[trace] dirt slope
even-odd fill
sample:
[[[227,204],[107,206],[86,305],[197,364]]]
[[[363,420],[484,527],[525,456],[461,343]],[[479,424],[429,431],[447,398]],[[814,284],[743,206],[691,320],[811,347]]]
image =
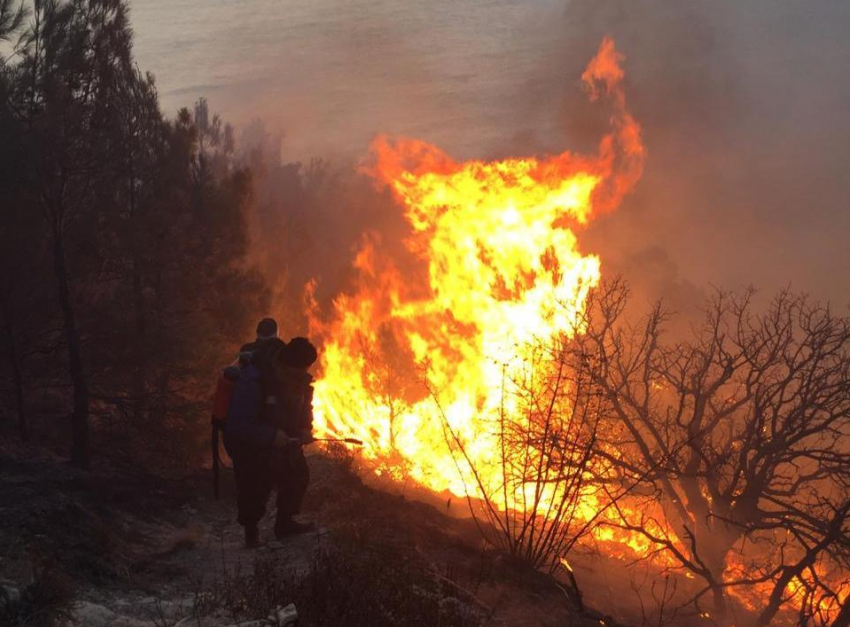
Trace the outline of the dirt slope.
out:
[[[79,625],[227,625],[265,618],[270,611],[295,601],[303,626],[423,624],[588,627],[615,623],[601,616],[575,616],[561,591],[549,579],[511,562],[509,558],[482,546],[472,521],[451,517],[433,507],[365,486],[344,460],[321,454],[309,456],[313,478],[304,516],[319,523],[319,532],[271,543],[271,516],[267,516],[260,531],[267,543],[258,550],[243,549],[241,530],[235,523],[232,478],[225,472],[222,483],[222,500],[214,501],[206,472],[182,478],[164,478],[102,461],[93,472],[83,473],[42,452],[28,456],[6,448],[0,451],[0,581],[9,600],[4,617],[22,624],[55,621]]]

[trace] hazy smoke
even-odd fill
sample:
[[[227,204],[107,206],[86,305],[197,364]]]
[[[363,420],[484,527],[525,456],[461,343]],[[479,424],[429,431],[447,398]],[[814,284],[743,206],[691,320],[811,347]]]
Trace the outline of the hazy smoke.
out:
[[[286,161],[326,157],[347,167],[366,152],[369,139],[380,130],[432,141],[457,158],[506,156],[571,149],[593,150],[606,125],[605,111],[588,104],[580,88],[580,74],[604,35],[611,35],[625,56],[630,108],[643,127],[649,154],[643,181],[617,212],[599,218],[580,237],[584,251],[601,253],[606,273],[623,272],[648,299],[664,295],[680,310],[710,284],[734,287],[751,283],[768,290],[789,284],[845,306],[848,300],[850,178],[845,171],[850,159],[850,84],[845,75],[850,63],[850,4],[842,0],[805,3],[792,0],[725,1],[595,0],[478,3],[443,0],[427,3],[372,3],[335,0],[283,4],[265,0],[204,5],[200,22],[190,1],[157,7],[140,2],[132,9],[141,65],[156,72],[166,105],[173,108],[206,94],[214,107],[238,124],[259,116],[284,134],[282,157]],[[337,252],[357,239],[362,226],[380,225],[384,210],[365,210],[365,197],[324,207],[326,222],[343,235],[334,240]],[[359,207],[358,219],[351,221],[351,205]]]
[[[845,113],[850,105],[850,82],[842,78],[850,58],[850,44],[844,35],[850,22],[850,6],[845,2],[715,2],[690,0],[683,2],[609,0],[604,2],[583,0],[572,2],[559,23],[563,46],[553,57],[565,61],[560,70],[574,76],[603,33],[612,35],[628,58],[629,101],[635,116],[643,125],[649,156],[643,182],[618,212],[596,221],[583,241],[602,253],[609,267],[625,273],[651,291],[680,296],[695,284],[702,287],[710,283],[732,287],[750,283],[768,290],[789,284],[845,305],[848,301],[850,250],[842,241],[850,231],[850,178],[840,173],[850,156],[850,124]],[[584,140],[595,134],[594,115],[580,99],[563,96],[562,118],[567,137]]]

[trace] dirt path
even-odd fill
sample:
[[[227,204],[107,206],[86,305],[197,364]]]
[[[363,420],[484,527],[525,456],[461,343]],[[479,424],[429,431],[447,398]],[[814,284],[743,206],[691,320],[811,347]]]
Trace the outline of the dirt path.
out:
[[[617,624],[600,614],[579,616],[572,612],[562,592],[551,580],[484,546],[472,521],[447,515],[446,505],[442,509],[365,485],[348,464],[322,454],[309,457],[312,477],[303,517],[318,523],[318,532],[272,541],[273,511],[261,523],[262,548],[245,550],[241,528],[236,524],[232,477],[224,473],[221,500],[213,500],[208,472],[171,480],[139,473],[133,468],[100,467],[86,474],[42,455],[25,458],[6,455],[0,446],[0,583],[11,597],[23,598],[40,589],[35,599],[50,611],[55,600],[57,622],[68,627],[168,627],[246,625],[253,627],[285,624],[261,616],[295,602],[304,626],[379,625],[444,625],[509,627],[586,627]]]
[[[197,603],[207,591],[236,577],[252,573],[258,560],[272,559],[285,565],[295,577],[308,572],[310,565],[326,534],[325,529],[275,542],[271,529],[272,517],[267,515],[261,525],[261,537],[267,541],[259,549],[246,550],[241,528],[236,523],[231,481],[224,476],[222,499],[214,501],[206,476],[170,482],[107,467],[83,474],[60,461],[0,455],[0,544],[5,548],[0,556],[0,584],[6,599],[27,601],[27,587],[48,577],[51,597],[73,596],[73,602],[60,612],[60,624],[87,626],[149,627],[190,623]],[[229,617],[210,615],[202,623],[210,626],[231,624]]]
[[[254,572],[257,561],[272,559],[286,564],[293,576],[306,575],[325,534],[321,529],[317,533],[289,538],[284,541],[271,540],[258,549],[246,550],[240,528],[233,523],[233,518],[225,503],[214,504],[204,503],[200,509],[188,505],[183,511],[193,522],[183,528],[164,523],[149,529],[151,546],[160,545],[150,556],[134,564],[135,576],[143,585],[137,589],[131,587],[120,590],[90,588],[82,592],[68,624],[94,627],[110,625],[132,627],[157,625],[198,624],[195,617],[196,605],[211,588],[226,586],[228,581]],[[226,612],[204,616],[203,624],[210,626],[234,624]],[[266,521],[263,531],[267,538],[271,536],[270,522]]]

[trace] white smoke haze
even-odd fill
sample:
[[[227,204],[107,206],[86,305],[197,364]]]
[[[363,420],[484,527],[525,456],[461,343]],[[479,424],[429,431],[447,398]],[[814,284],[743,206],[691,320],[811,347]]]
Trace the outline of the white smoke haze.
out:
[[[850,279],[841,269],[848,266],[850,254],[842,242],[850,232],[850,182],[840,171],[850,156],[850,124],[843,113],[850,104],[850,81],[842,78],[850,58],[850,46],[844,34],[850,22],[850,5],[843,2],[654,2],[640,3],[640,10],[626,2],[575,2],[565,14],[563,59],[572,59],[591,48],[601,33],[611,33],[626,54],[630,102],[636,118],[643,124],[649,155],[645,176],[636,193],[616,213],[595,222],[585,243],[603,248],[609,267],[642,268],[659,282],[669,281],[671,272],[701,287],[711,284],[734,287],[751,283],[769,292],[786,285],[846,306]],[[564,124],[571,138],[585,132],[580,100],[565,101]]]
[[[630,107],[643,128],[649,155],[643,181],[617,212],[597,218],[579,238],[584,251],[601,254],[605,274],[624,273],[646,299],[663,295],[681,310],[709,285],[732,287],[752,284],[768,292],[787,285],[846,307],[849,299],[850,178],[845,173],[850,157],[850,84],[845,69],[850,66],[850,2],[832,0],[804,3],[791,0],[723,1],[543,0],[535,3],[438,1],[415,3],[327,0],[212,2],[135,0],[131,7],[139,64],[156,74],[164,106],[172,111],[206,95],[212,107],[238,126],[258,117],[283,136],[281,158],[286,162],[322,157],[345,168],[367,153],[368,141],[380,131],[428,140],[459,159],[592,149],[605,123],[604,112],[587,104],[578,84],[582,68],[607,33],[625,55]],[[348,224],[353,242],[364,223]],[[345,230],[346,213],[331,221]]]

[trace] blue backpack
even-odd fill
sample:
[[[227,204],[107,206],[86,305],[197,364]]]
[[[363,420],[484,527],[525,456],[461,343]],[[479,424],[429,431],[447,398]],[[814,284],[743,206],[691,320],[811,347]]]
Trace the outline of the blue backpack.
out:
[[[265,449],[272,446],[276,430],[272,426],[261,421],[261,413],[263,396],[260,370],[250,362],[242,367],[238,379],[234,382],[226,419],[224,426],[224,442],[226,451],[231,457],[254,452],[258,449]]]

